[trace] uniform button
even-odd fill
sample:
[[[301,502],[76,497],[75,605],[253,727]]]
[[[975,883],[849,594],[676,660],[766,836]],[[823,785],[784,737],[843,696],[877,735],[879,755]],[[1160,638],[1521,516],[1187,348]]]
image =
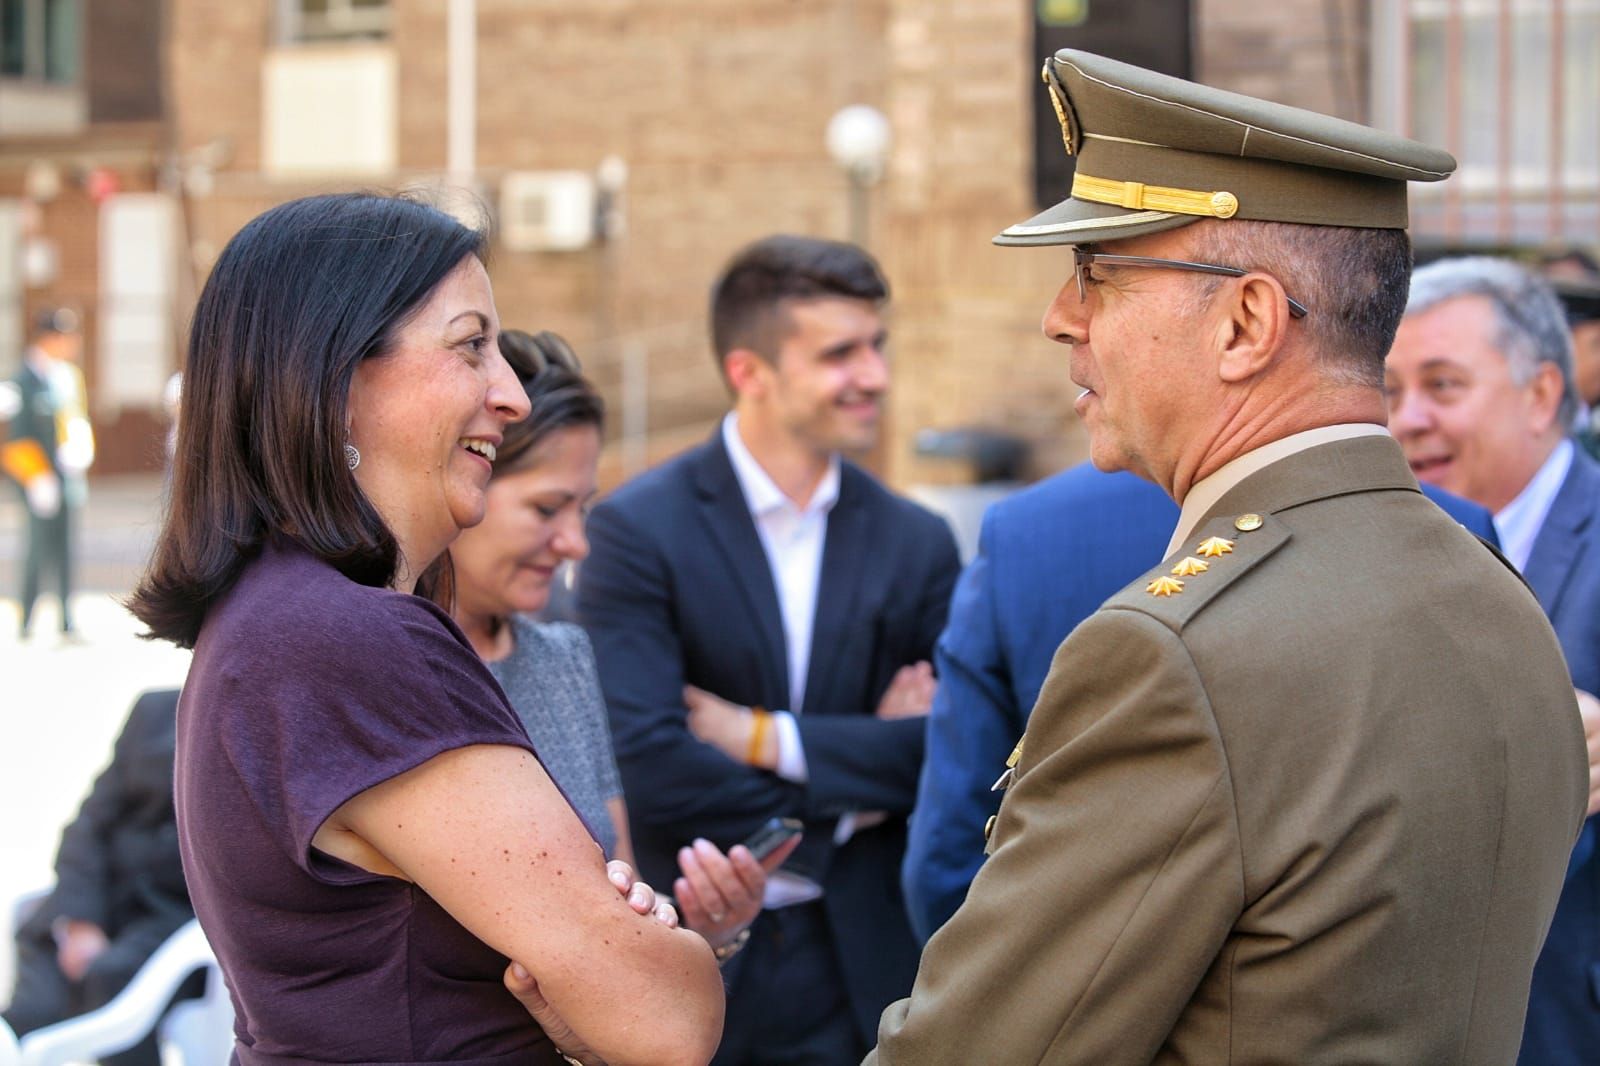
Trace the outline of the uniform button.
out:
[[[994,828],[997,821],[997,815],[991,815],[987,820],[984,829],[984,836],[986,843],[992,834]]]
[[[1236,529],[1242,532],[1248,532],[1258,530],[1265,523],[1261,515],[1253,513],[1248,513],[1238,517],[1234,523]]]

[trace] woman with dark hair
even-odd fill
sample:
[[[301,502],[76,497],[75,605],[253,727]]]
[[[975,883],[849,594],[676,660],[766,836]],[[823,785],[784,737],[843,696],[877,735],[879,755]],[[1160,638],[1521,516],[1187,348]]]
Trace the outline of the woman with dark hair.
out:
[[[481,236],[437,210],[402,199],[343,194],[292,201],[258,216],[228,243],[201,293],[191,332],[171,503],[150,567],[130,605],[153,633],[195,650],[179,708],[176,801],[185,871],[197,913],[222,964],[236,1008],[237,1056],[242,1066],[324,1063],[558,1063],[563,1052],[591,1062],[706,1062],[719,1040],[724,996],[711,950],[664,913],[621,863],[608,870],[598,847],[539,763],[523,727],[460,630],[430,597],[448,599],[448,544],[483,516],[485,491],[504,428],[528,415],[528,398],[501,355]]]
[[[454,619],[501,685],[539,751],[545,767],[610,856],[632,864],[627,816],[592,651],[581,627],[564,623],[538,623],[528,616],[546,607],[560,564],[580,562],[589,552],[583,524],[595,491],[603,414],[602,400],[582,374],[576,355],[560,336],[507,329],[500,332],[500,348],[521,381],[531,409],[530,416],[507,427],[493,463],[483,522],[460,535],[451,550],[455,586]],[[745,848],[736,846],[727,854],[703,839],[681,850],[674,894],[687,926],[703,935],[723,960],[744,945],[744,932],[760,911],[768,872],[783,863],[799,839],[759,861]]]

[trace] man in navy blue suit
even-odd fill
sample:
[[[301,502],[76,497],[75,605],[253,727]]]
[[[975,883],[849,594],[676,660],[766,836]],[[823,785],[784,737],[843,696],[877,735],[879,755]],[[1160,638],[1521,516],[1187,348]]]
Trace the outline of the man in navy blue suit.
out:
[[[903,888],[915,933],[924,943],[959,908],[984,857],[985,823],[999,808],[1001,793],[991,790],[995,773],[1020,738],[1057,648],[1073,628],[1131,580],[1161,561],[1179,516],[1178,506],[1157,486],[1127,472],[1104,473],[1085,462],[991,506],[984,518],[979,551],[958,582],[948,625],[935,649],[939,686],[933,701],[924,767],[903,870]],[[1424,492],[1471,531],[1494,542],[1494,530],[1487,510],[1423,484]]]
[[[1503,550],[1524,576],[1548,614],[1572,673],[1589,743],[1591,774],[1590,816],[1576,844],[1558,907],[1533,976],[1520,1062],[1527,1066],[1580,1066],[1600,1056],[1600,859],[1596,853],[1600,733],[1600,706],[1589,693],[1600,692],[1600,468],[1567,435],[1577,410],[1570,339],[1562,309],[1547,284],[1514,262],[1485,258],[1442,260],[1416,271],[1405,316],[1386,364],[1391,427],[1418,478],[1472,499],[1492,510]]]
[[[642,874],[663,887],[677,874],[676,852],[701,837],[728,849],[777,816],[803,819],[806,839],[768,882],[766,905],[742,951],[724,969],[731,990],[718,1065],[856,1063],[872,1044],[881,1010],[910,991],[919,958],[897,883],[923,752],[925,714],[934,689],[930,660],[959,567],[954,540],[941,519],[884,489],[871,476],[840,457],[875,443],[887,379],[881,310],[888,288],[871,257],[851,245],[779,236],[755,243],[734,259],[712,292],[712,333],[718,364],[734,396],[733,410],[708,442],[634,480],[597,507],[588,525],[591,551],[579,583],[579,610],[596,652]]]

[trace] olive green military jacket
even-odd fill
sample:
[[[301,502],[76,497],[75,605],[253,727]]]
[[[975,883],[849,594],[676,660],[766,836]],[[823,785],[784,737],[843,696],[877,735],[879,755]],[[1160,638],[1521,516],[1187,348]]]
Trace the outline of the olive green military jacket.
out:
[[[1533,964],[1548,929],[1586,804],[1587,770],[1583,734],[1562,653],[1537,601],[1507,564],[1423,497],[1392,439],[1369,437],[1312,447],[1253,474],[1229,491],[1170,559],[1110,600],[1062,644],[1033,714],[989,844],[991,853],[958,914],[927,944],[912,996],[885,1011],[871,1062],[896,1066],[948,1064],[1512,1064],[1516,1058]]]

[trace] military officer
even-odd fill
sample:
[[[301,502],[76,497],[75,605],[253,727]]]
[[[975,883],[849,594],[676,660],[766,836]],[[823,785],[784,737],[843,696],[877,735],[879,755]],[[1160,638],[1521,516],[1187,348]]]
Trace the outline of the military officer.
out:
[[[88,418],[82,372],[77,365],[82,350],[77,314],[64,308],[41,312],[34,322],[22,363],[13,381],[19,408],[10,425],[9,439],[0,442],[0,467],[16,481],[28,512],[28,539],[21,580],[20,638],[29,638],[34,607],[47,571],[55,576],[60,603],[60,628],[63,636],[72,636],[72,545],[76,516],[87,496],[85,475],[94,457],[94,441]]]
[[[986,861],[957,915],[927,943],[912,996],[884,1012],[876,1063],[1511,1063],[1517,1052],[1533,963],[1550,922],[1588,795],[1584,738],[1560,649],[1534,597],[1497,555],[1427,502],[1384,424],[1383,360],[1404,307],[1409,266],[1406,181],[1444,179],[1455,166],[1448,154],[1377,131],[1067,50],[1047,61],[1044,75],[1077,167],[1070,198],[996,238],[1003,245],[1065,245],[1070,276],[1045,315],[1045,333],[1065,344],[1097,467],[1130,470],[1162,486],[1183,508],[1165,559],[1083,622],[1060,648],[1009,770]]]

